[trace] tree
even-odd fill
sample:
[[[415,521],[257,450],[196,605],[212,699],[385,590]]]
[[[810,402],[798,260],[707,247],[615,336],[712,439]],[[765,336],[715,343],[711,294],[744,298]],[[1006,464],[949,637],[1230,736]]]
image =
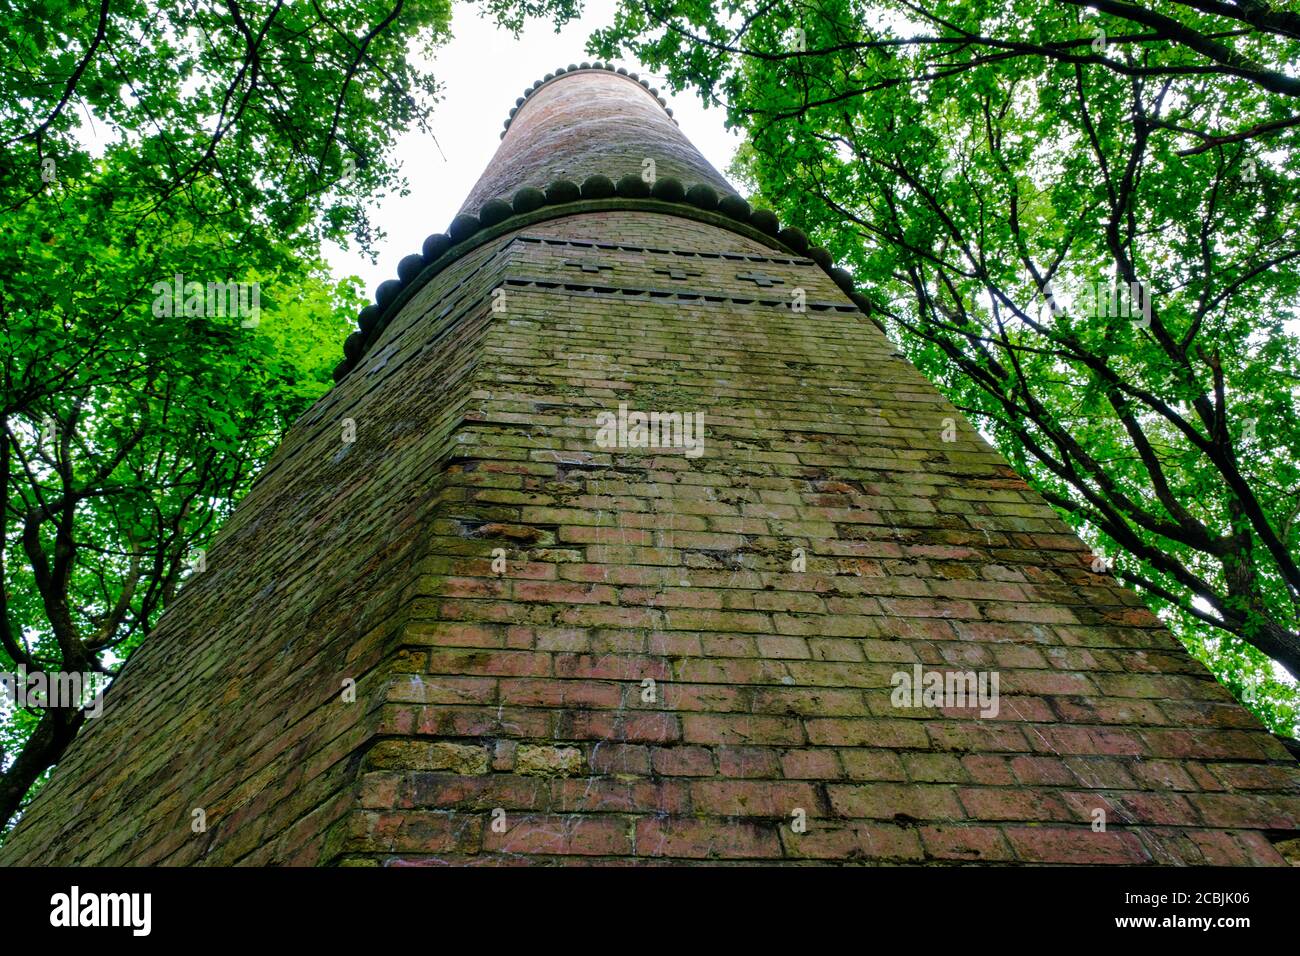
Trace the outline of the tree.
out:
[[[388,157],[396,134],[427,117],[437,86],[406,59],[413,41],[432,45],[446,36],[450,5],[444,0],[150,3],[139,0],[85,7],[54,0],[38,7],[0,3],[0,202],[5,210],[0,254],[0,673],[36,675],[44,683],[83,673],[100,690],[157,622],[189,574],[203,573],[203,547],[290,423],[327,388],[343,337],[361,299],[356,283],[330,281],[318,254],[322,238],[371,244],[376,234],[366,217],[367,196],[405,188]],[[0,700],[0,827],[11,820],[97,707],[87,698],[72,702],[47,690],[44,699]]]
[[[908,353],[1099,553],[1099,564],[1140,590],[1186,644],[1275,729],[1295,733],[1300,723],[1295,684],[1280,679],[1271,662],[1300,677],[1300,343],[1296,307],[1300,275],[1297,170],[1300,138],[1300,16],[1257,0],[841,0],[707,3],[702,0],[623,0],[615,24],[592,38],[590,53],[607,58],[629,51],[679,90],[691,86],[748,134],[735,172],[785,219],[816,236],[852,270],[885,326]]]

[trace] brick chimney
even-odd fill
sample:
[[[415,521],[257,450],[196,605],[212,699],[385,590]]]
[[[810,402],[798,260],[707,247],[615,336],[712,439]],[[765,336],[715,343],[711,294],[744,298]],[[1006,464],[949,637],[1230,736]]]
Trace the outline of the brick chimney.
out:
[[[685,139],[652,89],[622,72],[584,63],[537,82],[516,106],[499,150],[447,232],[433,235],[360,316],[331,390],[294,427],[158,628],[134,657],[0,853],[3,864],[376,864],[703,861],[1040,864],[1284,864],[1274,844],[1296,836],[1298,764],[1096,559],[879,330],[849,275],[767,211],[751,209]]]

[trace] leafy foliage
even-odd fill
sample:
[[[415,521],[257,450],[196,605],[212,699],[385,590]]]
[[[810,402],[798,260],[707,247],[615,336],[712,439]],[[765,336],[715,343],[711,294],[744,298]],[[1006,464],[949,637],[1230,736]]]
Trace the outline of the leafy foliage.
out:
[[[450,11],[446,0],[149,3],[139,0],[92,6],[49,0],[39,5],[0,3],[0,199],[5,211],[0,243],[0,493],[4,504],[0,533],[0,670],[96,672],[111,676],[171,603],[211,535],[290,423],[327,388],[340,343],[362,298],[355,282],[332,283],[319,257],[321,240],[373,242],[365,197],[405,188],[388,157],[397,134],[428,116],[437,85],[406,60],[411,43],[435,44],[445,36]],[[10,708],[0,711],[0,826],[10,819],[87,719],[77,707]],[[177,283],[195,283],[207,294],[173,301],[161,293]],[[212,296],[213,284],[242,286],[243,301]]]

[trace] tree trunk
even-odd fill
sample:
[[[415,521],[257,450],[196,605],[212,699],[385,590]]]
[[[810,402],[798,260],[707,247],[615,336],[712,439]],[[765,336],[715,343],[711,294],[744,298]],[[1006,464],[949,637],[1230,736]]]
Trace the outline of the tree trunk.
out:
[[[43,713],[32,735],[16,758],[13,764],[0,778],[0,831],[8,825],[34,782],[61,758],[85,719],[84,713],[79,710],[47,709]]]

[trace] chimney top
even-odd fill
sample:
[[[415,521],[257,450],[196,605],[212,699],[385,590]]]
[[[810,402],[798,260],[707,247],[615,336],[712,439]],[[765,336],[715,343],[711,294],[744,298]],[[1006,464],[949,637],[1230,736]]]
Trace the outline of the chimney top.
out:
[[[674,177],[686,184],[706,183],[723,195],[736,191],[684,136],[659,93],[647,80],[624,69],[599,62],[572,64],[545,75],[530,86],[513,106],[499,147],[461,207],[461,214],[477,215],[487,203],[498,199],[508,202],[523,186],[544,189],[561,179],[579,183],[598,173],[614,181],[627,174],[653,179]]]
[[[607,72],[623,77],[640,86],[653,96],[664,110],[668,117],[673,118],[673,111],[656,88],[650,86],[649,82],[634,72],[630,72],[625,68],[597,61],[593,63],[570,64],[566,67],[562,66],[533,83],[516,102],[505,121],[501,139],[505,137],[517,112],[519,112],[538,89],[562,77],[575,73],[593,70]]]

